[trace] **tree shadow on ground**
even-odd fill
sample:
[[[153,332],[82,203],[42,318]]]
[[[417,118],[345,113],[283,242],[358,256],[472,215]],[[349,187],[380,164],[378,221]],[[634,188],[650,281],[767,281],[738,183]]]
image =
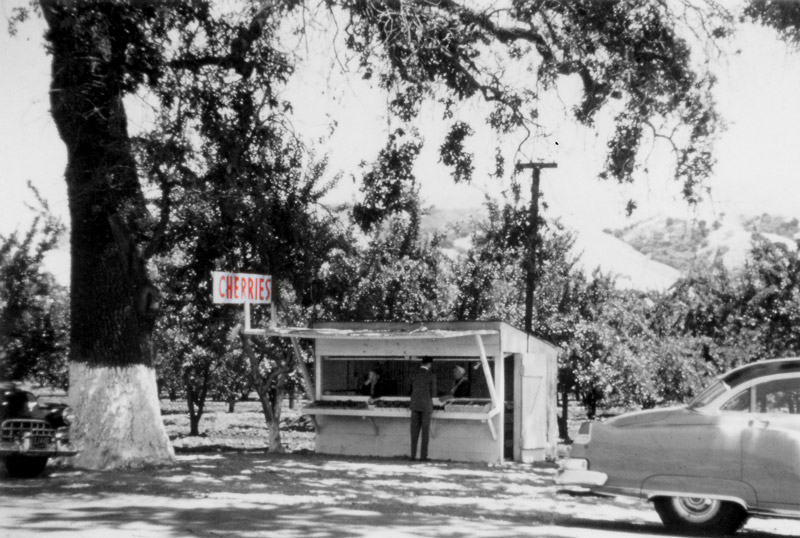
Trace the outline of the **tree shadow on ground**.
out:
[[[310,454],[272,454],[243,451],[181,456],[176,466],[138,470],[89,471],[54,466],[43,479],[1,481],[0,494],[4,499],[0,512],[0,529],[26,529],[38,537],[67,532],[99,536],[126,535],[149,536],[312,536],[322,538],[373,536],[379,531],[388,536],[481,536],[485,538],[505,536],[541,536],[590,537],[637,535],[669,536],[647,503],[595,497],[577,497],[564,494],[552,483],[553,468],[516,464],[494,466],[449,462],[418,464],[396,459],[362,458],[339,458]],[[784,535],[747,531],[746,537],[771,538]]]

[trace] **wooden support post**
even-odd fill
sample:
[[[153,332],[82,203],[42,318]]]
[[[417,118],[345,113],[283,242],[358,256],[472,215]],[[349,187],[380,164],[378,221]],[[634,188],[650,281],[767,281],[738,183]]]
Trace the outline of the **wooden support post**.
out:
[[[486,420],[486,422],[488,426],[493,440],[497,441],[497,435],[495,427],[493,423],[493,420],[494,419],[490,418]]]
[[[479,348],[481,363],[483,367],[484,376],[485,376],[490,394],[493,404],[493,408],[497,409],[501,408],[496,391],[493,377],[490,370],[486,353],[482,340],[481,335],[477,334],[475,336],[477,344]]]
[[[304,362],[297,338],[290,338],[298,366],[298,368],[304,381],[304,385],[307,395],[311,401],[315,401],[316,397],[314,389],[312,386],[311,379]]]
[[[301,375],[306,392],[307,395],[312,402],[316,399],[314,390],[311,384],[311,380],[304,362],[303,357],[298,344],[297,338],[291,338],[294,353]],[[315,415],[310,415],[311,420],[313,423],[317,432],[321,431],[321,428]]]
[[[244,319],[245,327],[244,325],[245,334],[251,330],[251,321],[250,314],[251,316],[250,306],[250,302],[244,302]]]

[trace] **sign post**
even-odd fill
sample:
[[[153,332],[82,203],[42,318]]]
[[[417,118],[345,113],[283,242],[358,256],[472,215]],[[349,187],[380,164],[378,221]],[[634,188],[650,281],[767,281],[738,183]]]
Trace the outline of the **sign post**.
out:
[[[269,304],[271,308],[270,325],[273,329],[276,325],[276,313],[275,304],[272,300],[272,281],[271,276],[246,273],[237,273],[212,271],[212,298],[214,304],[244,304],[245,331],[250,331],[251,327],[250,318],[250,304]]]

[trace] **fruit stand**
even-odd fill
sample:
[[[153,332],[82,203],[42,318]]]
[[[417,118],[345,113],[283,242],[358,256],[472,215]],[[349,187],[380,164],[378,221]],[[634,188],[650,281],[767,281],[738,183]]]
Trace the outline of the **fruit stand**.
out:
[[[408,455],[410,447],[409,422],[409,388],[411,378],[419,367],[420,356],[432,356],[440,398],[434,399],[429,456],[433,459],[497,463],[504,460],[535,461],[554,457],[557,440],[556,399],[557,348],[503,322],[433,322],[424,324],[332,322],[305,328],[246,329],[247,334],[290,338],[299,356],[299,339],[312,339],[314,343],[314,377],[301,366],[309,399],[302,412],[312,417],[317,427],[316,448],[317,453],[394,457]],[[379,371],[385,385],[383,395],[375,400],[361,394],[359,388],[369,370]],[[466,375],[470,396],[466,398],[444,398],[453,383],[453,371],[457,365]]]

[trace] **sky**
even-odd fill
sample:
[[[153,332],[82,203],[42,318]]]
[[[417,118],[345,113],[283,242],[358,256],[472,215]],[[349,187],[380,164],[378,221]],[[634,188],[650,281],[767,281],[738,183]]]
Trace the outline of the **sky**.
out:
[[[658,214],[712,220],[728,215],[768,213],[800,218],[800,181],[796,181],[800,164],[800,54],[790,50],[767,29],[748,26],[741,31],[732,48],[741,50],[714,67],[719,80],[715,95],[728,127],[717,144],[717,169],[708,184],[712,193],[694,210],[682,200],[680,185],[671,180],[669,162],[656,150],[651,158],[649,174],[633,186],[621,186],[596,179],[604,156],[605,140],[592,131],[576,127],[567,117],[570,104],[556,99],[544,110],[554,128],[546,144],[539,143],[536,155],[559,166],[542,172],[542,191],[550,217],[558,217],[580,229],[619,228]],[[49,202],[54,212],[68,221],[67,195],[63,177],[67,156],[48,111],[49,60],[43,48],[42,21],[28,21],[14,38],[0,29],[0,168],[2,191],[0,198],[0,235],[25,229],[33,214],[25,206],[33,201],[25,182],[30,180]],[[385,97],[358,80],[344,82],[327,69],[308,69],[299,73],[286,93],[296,101],[297,130],[323,134],[334,117],[339,126],[323,148],[329,151],[332,170],[341,169],[346,175],[329,199],[332,203],[351,200],[358,192],[350,176],[358,172],[358,163],[375,157],[390,127],[387,117]],[[436,108],[423,108],[420,119],[422,136],[429,142],[416,168],[424,203],[442,209],[459,208],[480,210],[485,194],[497,195],[502,187],[487,177],[498,140],[489,132],[478,132],[470,144],[476,155],[476,179],[469,185],[456,185],[434,154],[445,128]],[[0,0],[0,13],[7,18],[17,1]],[[625,204],[632,197],[640,207],[630,218],[625,215]],[[466,118],[481,112],[471,103],[458,111]]]
[[[766,213],[800,218],[800,182],[795,181],[800,160],[800,134],[797,129],[800,119],[800,53],[792,51],[768,29],[748,25],[741,30],[731,49],[739,52],[728,56],[713,67],[718,78],[715,99],[728,128],[720,135],[716,148],[717,166],[707,185],[711,191],[697,207],[689,207],[682,196],[681,185],[672,178],[672,160],[662,146],[654,148],[648,162],[649,173],[635,184],[622,186],[597,179],[605,158],[605,138],[592,130],[577,126],[568,118],[572,88],[562,92],[563,103],[554,98],[549,109],[543,106],[543,114],[549,114],[548,125],[555,126],[547,143],[536,146],[542,161],[556,162],[558,168],[543,170],[541,187],[551,215],[564,218],[579,227],[618,228],[659,214],[711,220],[742,214],[748,215]],[[437,163],[435,152],[444,130],[436,109],[429,107],[421,113],[426,139],[432,142],[423,153],[418,171],[424,199],[438,207],[479,207],[486,193],[496,195],[500,189],[495,181],[486,178],[491,166],[497,140],[487,129],[477,134],[472,146],[479,164],[472,185],[454,185],[446,168]],[[388,131],[384,105],[375,93],[351,84],[339,89],[339,98],[348,113],[339,118],[338,131],[333,141],[337,149],[332,162],[350,170],[367,154],[375,154],[380,148],[381,139],[373,133]],[[323,75],[309,74],[302,80],[306,87],[324,87]],[[629,198],[636,201],[638,209],[630,218],[624,208]],[[352,186],[344,185],[339,198],[352,196]],[[481,113],[466,106],[465,115]],[[305,124],[314,128],[313,119]]]

